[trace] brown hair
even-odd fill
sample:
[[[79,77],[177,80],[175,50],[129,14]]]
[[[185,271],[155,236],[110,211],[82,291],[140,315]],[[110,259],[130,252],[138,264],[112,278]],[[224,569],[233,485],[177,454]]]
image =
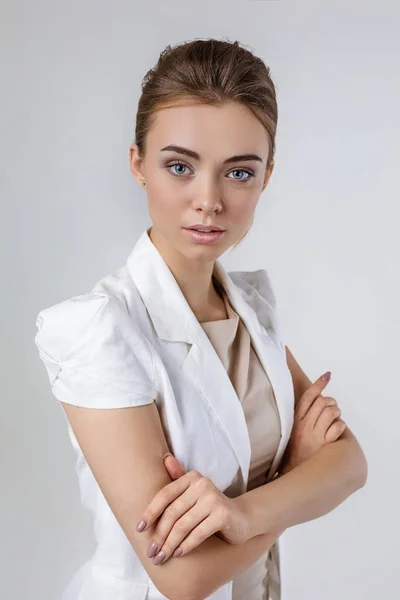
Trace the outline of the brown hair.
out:
[[[248,50],[238,41],[231,42],[212,38],[204,40],[197,39],[173,46],[169,45],[162,51],[155,67],[147,72],[142,82],[142,93],[138,103],[134,143],[137,144],[140,155],[144,159],[146,151],[146,138],[158,110],[193,100],[212,105],[221,105],[227,101],[237,101],[248,107],[260,121],[265,128],[269,142],[269,152],[267,163],[268,168],[275,155],[275,141],[278,117],[275,87],[270,75],[270,70],[261,59]]]

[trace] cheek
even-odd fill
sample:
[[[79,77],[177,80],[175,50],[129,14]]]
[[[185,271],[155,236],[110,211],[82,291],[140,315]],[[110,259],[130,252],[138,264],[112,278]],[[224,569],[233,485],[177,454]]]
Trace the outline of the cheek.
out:
[[[171,190],[171,188],[166,185],[164,181],[159,181],[159,182],[152,180],[151,187],[148,191],[147,197],[150,211],[159,214],[166,214],[175,213],[182,208],[184,200],[180,195],[178,190]]]
[[[229,208],[230,218],[230,223],[237,223],[238,225],[242,225],[253,218],[254,211],[256,207],[257,203],[257,198],[249,197],[243,197],[236,203],[231,204]]]
[[[157,190],[153,188],[151,192],[147,196],[149,215],[154,225],[161,231],[170,229],[173,224],[174,227],[184,222],[183,214],[184,212],[184,201],[175,195],[172,195],[170,191],[161,188]]]
[[[177,198],[171,198],[164,194],[163,196],[157,196],[157,200],[153,201],[149,200],[149,208],[151,212],[157,215],[162,215],[164,219],[173,218],[177,215],[183,213],[183,202],[177,201]]]

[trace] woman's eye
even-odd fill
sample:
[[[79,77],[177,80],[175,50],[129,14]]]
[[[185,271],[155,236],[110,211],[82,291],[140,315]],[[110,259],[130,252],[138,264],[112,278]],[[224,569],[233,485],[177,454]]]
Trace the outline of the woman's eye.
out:
[[[233,178],[237,180],[237,181],[241,181],[246,182],[250,180],[254,176],[252,172],[242,169],[236,169],[230,173],[244,173],[248,175],[248,177],[239,179]]]
[[[169,171],[175,176],[185,175],[184,169],[189,169],[189,167],[183,163],[179,162],[175,162],[166,166],[167,170],[173,169],[177,166],[177,171],[173,172]],[[241,182],[246,182],[255,176],[252,172],[245,169],[236,169],[230,172],[236,174],[244,173],[248,176],[244,178],[242,176],[241,178],[233,177],[234,180]]]
[[[166,166],[168,167],[165,168],[170,169],[175,167],[179,167],[181,169],[189,168],[185,164],[178,162],[176,162]],[[174,175],[182,175],[182,170],[179,171],[174,173],[174,172],[171,173]],[[185,174],[184,172],[183,174]]]

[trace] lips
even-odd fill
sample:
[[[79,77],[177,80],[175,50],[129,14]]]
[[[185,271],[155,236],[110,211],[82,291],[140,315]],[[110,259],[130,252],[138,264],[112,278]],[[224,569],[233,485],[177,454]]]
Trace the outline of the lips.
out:
[[[190,239],[194,242],[198,244],[211,244],[217,241],[222,238],[225,232],[224,230],[219,231],[215,231],[203,232],[196,229],[190,228],[184,228],[184,231],[186,231]]]
[[[185,229],[196,230],[196,231],[201,230],[199,231],[214,232],[220,232],[224,231],[224,230],[218,227],[208,226],[195,225],[195,226],[186,227]]]

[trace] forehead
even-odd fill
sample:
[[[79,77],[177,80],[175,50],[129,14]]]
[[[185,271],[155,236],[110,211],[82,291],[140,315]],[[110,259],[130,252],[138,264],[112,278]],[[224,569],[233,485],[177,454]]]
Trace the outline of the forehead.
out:
[[[168,144],[172,143],[194,149],[202,155],[202,151],[214,151],[218,153],[229,155],[235,150],[246,152],[256,152],[267,155],[268,151],[268,138],[264,126],[248,107],[238,102],[229,102],[219,106],[204,104],[189,100],[186,104],[173,105],[157,110],[148,135],[148,148],[153,147],[154,151]]]

